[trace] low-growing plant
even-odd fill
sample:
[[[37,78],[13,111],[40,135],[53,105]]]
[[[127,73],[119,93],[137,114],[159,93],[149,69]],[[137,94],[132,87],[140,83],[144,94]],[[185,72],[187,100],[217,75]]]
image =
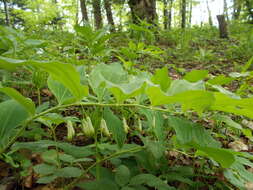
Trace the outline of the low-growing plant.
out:
[[[253,119],[252,104],[252,97],[245,97],[235,96],[214,84],[219,84],[219,80],[215,80],[204,82],[208,75],[206,70],[192,71],[186,74],[183,79],[172,80],[168,75],[168,71],[166,67],[159,69],[153,74],[136,70],[135,74],[126,72],[121,65],[116,63],[108,65],[100,64],[94,67],[89,73],[79,72],[76,65],[52,62],[26,61],[0,57],[1,64],[0,68],[6,70],[14,70],[20,67],[29,68],[35,68],[48,73],[49,77],[47,83],[50,90],[54,95],[57,101],[56,105],[43,105],[36,107],[34,102],[23,96],[15,89],[8,87],[1,87],[0,91],[11,98],[0,103],[0,120],[2,124],[0,130],[0,149],[1,159],[23,170],[23,175],[28,174],[27,168],[32,165],[27,159],[16,159],[16,155],[22,155],[21,149],[26,149],[41,155],[43,162],[33,166],[33,170],[39,175],[38,183],[49,183],[56,180],[67,189],[71,189],[75,186],[87,189],[134,189],[151,187],[159,189],[175,189],[172,185],[177,180],[191,188],[205,186],[206,184],[194,182],[194,175],[191,169],[183,168],[179,169],[175,164],[171,163],[174,168],[168,167],[166,156],[177,154],[193,158],[202,162],[201,167],[205,167],[204,163],[208,163],[213,172],[222,172],[230,183],[239,188],[243,188],[244,184],[252,181],[251,173],[245,169],[247,165],[251,166],[253,157],[249,153],[236,151],[224,148],[222,144],[214,138],[218,133],[212,130],[208,130],[200,124],[186,119],[190,115],[196,113],[202,118],[220,112],[237,115]],[[25,129],[32,130],[31,126],[35,127],[38,122],[47,127],[49,136],[45,135],[42,130],[40,134],[48,139],[31,142],[17,142],[18,138],[27,133],[23,133]],[[76,146],[66,142],[60,142],[57,138],[56,132],[58,127],[67,127],[66,139],[70,142],[78,136],[92,141],[84,146]],[[67,111],[73,109],[81,113],[80,118],[63,116]],[[105,168],[105,164],[112,164],[116,172],[109,171]],[[126,142],[128,134],[139,141]],[[96,178],[91,182],[83,182],[85,178],[91,179]],[[87,78],[86,83],[80,82],[83,77]],[[69,185],[60,179],[69,179]],[[223,187],[229,187],[230,185],[221,182]],[[173,178],[173,174],[179,177],[177,179]],[[183,174],[184,169],[190,172]],[[91,176],[87,176],[88,172]]]

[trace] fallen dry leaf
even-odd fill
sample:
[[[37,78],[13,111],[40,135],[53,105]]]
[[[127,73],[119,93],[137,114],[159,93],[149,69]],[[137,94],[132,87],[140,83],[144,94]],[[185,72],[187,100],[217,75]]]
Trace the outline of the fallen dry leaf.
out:
[[[228,146],[232,149],[236,151],[247,151],[248,150],[248,146],[241,141],[237,140],[239,141],[235,141],[228,144]]]

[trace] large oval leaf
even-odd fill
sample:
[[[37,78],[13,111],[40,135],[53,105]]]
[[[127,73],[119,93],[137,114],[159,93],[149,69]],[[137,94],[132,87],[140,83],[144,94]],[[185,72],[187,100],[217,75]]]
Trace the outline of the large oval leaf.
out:
[[[35,105],[32,101],[31,99],[26,98],[23,96],[16,90],[12,88],[6,87],[2,88],[0,88],[0,92],[2,92],[9,96],[10,97],[14,99],[27,110],[27,112],[31,113],[33,116],[35,113]]]
[[[0,129],[0,154],[4,150],[6,145],[7,145],[9,140],[15,135],[16,135],[16,127],[20,125],[27,119],[29,115],[25,108],[16,101],[14,100],[7,100],[7,101],[0,103],[0,124],[1,122]]]

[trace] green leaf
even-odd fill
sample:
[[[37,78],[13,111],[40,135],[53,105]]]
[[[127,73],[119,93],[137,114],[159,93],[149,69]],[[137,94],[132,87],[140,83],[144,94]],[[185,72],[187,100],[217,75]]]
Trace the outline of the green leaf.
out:
[[[233,78],[247,77],[250,76],[250,72],[239,73],[237,72],[231,72],[233,73],[229,73],[229,76]]]
[[[63,142],[56,142],[48,140],[40,140],[42,141],[30,142],[16,142],[12,147],[13,150],[26,149],[28,149],[35,152],[40,152],[47,151],[49,147],[57,147],[64,151],[67,154],[71,155],[76,158],[82,158],[93,155],[94,153],[90,148],[83,146],[84,147],[76,146],[75,146],[71,144]]]
[[[28,61],[12,59],[0,56],[0,68],[3,69],[12,70],[19,66],[27,65],[39,68],[49,73],[51,77],[55,80],[56,80],[65,86],[72,94],[76,99],[76,101],[80,101],[83,97],[88,95],[88,87],[84,85],[81,84],[80,74],[78,72],[73,65],[69,64],[65,64],[56,62],[44,62]]]
[[[0,124],[1,122],[0,129],[0,153],[4,150],[10,139],[11,138],[16,135],[17,131],[15,129],[20,125],[27,119],[29,115],[27,111],[24,108],[24,107],[14,100],[7,100],[7,101],[0,103]]]
[[[42,158],[44,162],[51,164],[57,165],[58,163],[58,152],[56,150],[52,149],[47,151],[46,151],[42,153]]]
[[[48,82],[48,86],[49,88],[55,96],[57,100],[60,105],[63,104],[73,103],[75,100],[70,91],[63,85],[57,81],[52,79],[53,78],[49,77]]]
[[[159,159],[163,157],[164,155],[164,153],[166,149],[162,143],[160,142],[152,141],[148,140],[145,142],[146,148],[147,146],[147,151],[150,152],[153,157],[154,158],[158,160]]]
[[[2,69],[11,71],[15,70],[18,66],[19,67],[24,65],[29,63],[28,62],[24,60],[20,60],[4,57],[0,56],[0,69]]]
[[[225,149],[220,148],[221,144],[212,137],[208,131],[207,131],[201,126],[197,124],[182,118],[171,116],[169,118],[169,124],[175,129],[176,133],[176,137],[180,144],[185,145],[196,148],[196,149],[201,151],[204,153],[201,155],[211,158],[221,164],[222,167],[227,168],[231,166],[234,163],[235,159],[234,155],[232,153]]]
[[[206,147],[196,146],[194,147],[203,152],[204,152],[204,155],[210,158],[211,158],[217,162],[220,163],[223,168],[229,168],[235,161],[235,156],[230,152],[226,149],[220,148]]]
[[[35,172],[42,175],[46,175],[53,174],[56,170],[56,166],[45,164],[40,164],[33,167],[33,168]]]
[[[113,114],[113,113],[109,108],[105,108],[104,111],[103,115],[106,122],[108,128],[111,133],[112,133],[113,137],[120,148],[124,145],[124,142],[126,138],[126,133],[124,132],[123,123],[117,116]]]
[[[232,98],[237,99],[241,99],[240,96],[239,96],[232,92],[228,90],[227,90],[224,88],[220,86],[216,85],[212,85],[212,89],[213,88],[217,90],[222,93],[222,94],[227,95]]]
[[[253,57],[243,66],[242,71],[242,72],[246,72],[251,66],[253,63]]]
[[[76,160],[73,156],[66,154],[59,154],[59,159],[64,162],[72,163]]]
[[[213,110],[226,112],[235,114],[241,116],[245,116],[250,118],[253,119],[253,111],[252,106],[253,108],[253,98],[235,99],[232,98],[226,95],[216,92],[218,93],[214,93],[215,97],[215,101],[213,105],[212,105],[210,109]]]
[[[140,174],[138,175],[133,177],[130,181],[130,185],[140,185],[145,184],[149,186],[150,187],[154,187],[158,189],[159,190],[168,190],[173,189],[173,190],[176,188],[172,187],[171,187],[167,184],[162,181],[162,180],[155,176],[151,174]]]
[[[153,131],[157,139],[162,142],[165,140],[166,136],[165,130],[166,130],[164,126],[164,118],[161,112],[157,111],[153,111],[148,109],[140,109],[140,113],[146,116],[148,123],[148,125],[149,129]]]
[[[157,87],[149,87],[146,91],[147,94],[150,100],[152,105],[155,106],[167,104],[173,104],[177,103],[181,104],[184,110],[191,109],[198,112],[199,113],[201,113],[212,105],[214,101],[215,100],[213,95],[211,92],[203,91],[187,91],[177,94],[173,96],[169,96],[161,91],[161,89]]]
[[[207,130],[206,130],[200,125],[192,122],[186,119],[173,116],[168,117],[169,125],[175,129],[176,133],[176,137],[178,141],[182,144],[189,145],[193,144],[197,144],[204,147],[214,147],[216,148],[221,146],[219,142],[214,139]]]
[[[214,77],[214,78],[207,81],[209,83],[213,85],[225,85],[231,83],[234,79],[234,78],[223,76],[225,75],[221,75]]]
[[[4,93],[15,100],[27,110],[27,112],[28,112],[33,115],[35,114],[35,104],[30,99],[26,98],[23,96],[16,90],[12,88],[7,87],[1,88],[0,86],[0,92],[3,92]]]
[[[189,82],[185,80],[174,80],[171,84],[170,88],[168,89],[167,94],[171,96],[174,95],[184,92],[189,91],[194,91],[205,90],[205,86],[203,81],[199,81],[194,83]]]
[[[79,187],[85,190],[106,190],[104,189],[109,190],[119,190],[118,186],[112,181],[107,179],[99,179],[101,180],[96,180],[88,182],[82,182],[76,185]]]
[[[128,187],[124,187],[120,190],[136,190],[136,188],[129,187],[127,186]]]
[[[187,73],[184,77],[184,79],[190,82],[196,82],[202,80],[208,75],[208,71],[206,70],[192,70],[191,72]]]
[[[242,127],[242,126],[236,122],[232,120],[229,116],[217,114],[215,115],[214,115],[213,119],[219,122],[223,122],[230,127],[234,128],[235,129],[240,129],[241,131]]]
[[[89,82],[94,92],[98,95],[102,96],[103,90],[104,89],[100,87],[106,87],[113,94],[116,99],[118,103],[123,103],[126,99],[137,96],[137,95],[142,94],[141,93],[145,87],[145,83],[144,83],[146,79],[138,76],[128,76],[127,72],[123,70],[122,66],[119,64],[111,64],[109,65],[101,64],[97,66],[96,66],[91,73],[89,78]]]
[[[31,48],[32,47],[37,47],[38,48],[45,47],[46,44],[45,41],[42,40],[28,39],[24,41],[24,43],[26,46]]]
[[[83,97],[88,95],[88,87],[81,84],[81,81],[79,73],[77,71],[72,65],[68,64],[59,63],[55,62],[47,63],[38,63],[34,62],[30,64],[32,65],[39,68],[44,70],[44,71],[48,72],[53,79],[58,81],[64,85],[72,94],[76,99],[77,101],[82,99]]]
[[[160,85],[161,89],[165,92],[166,92],[170,85],[171,81],[171,80],[168,74],[168,68],[166,67],[161,68],[163,69],[157,69],[154,75],[151,80],[152,80],[153,83],[156,84]]]
[[[76,177],[80,177],[82,174],[82,170],[78,168],[74,167],[63,167],[65,168],[58,169],[55,173],[56,176],[58,177],[69,178]]]
[[[120,185],[122,187],[128,183],[130,179],[130,172],[128,168],[124,165],[120,165],[117,169],[115,175],[115,180],[119,186]]]
[[[38,179],[36,182],[40,184],[48,184],[54,181],[57,177],[58,176],[52,175],[48,175],[50,176],[45,176]]]

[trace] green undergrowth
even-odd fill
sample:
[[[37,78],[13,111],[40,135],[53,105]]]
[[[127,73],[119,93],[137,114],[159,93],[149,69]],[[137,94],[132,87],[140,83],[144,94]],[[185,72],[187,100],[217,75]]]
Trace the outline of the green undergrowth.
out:
[[[36,173],[36,184],[49,184],[65,189],[79,188],[88,190],[107,189],[115,190],[148,189],[199,189],[203,188],[216,189],[246,189],[248,185],[253,183],[253,175],[249,169],[253,167],[252,143],[253,139],[251,126],[253,118],[252,58],[238,65],[235,71],[216,75],[204,68],[188,71],[173,64],[169,64],[149,72],[145,61],[165,62],[169,60],[166,53],[172,51],[169,46],[167,50],[155,43],[157,32],[131,26],[132,32],[125,34],[131,40],[121,45],[116,49],[110,41],[120,36],[108,33],[106,28],[94,32],[90,26],[76,26],[74,40],[69,44],[57,39],[59,44],[50,45],[47,41],[31,39],[12,30],[12,39],[6,34],[1,40],[0,70],[2,79],[0,90],[1,94],[0,113],[0,159],[11,166],[18,173],[17,178],[21,181]],[[216,59],[211,50],[199,49],[192,58],[208,63]],[[176,52],[180,56],[192,50],[189,43],[194,43],[195,38],[188,37],[191,41],[173,42],[180,50]],[[8,28],[2,28],[3,33],[7,33]],[[40,158],[34,159],[29,155],[36,155]],[[173,76],[172,70],[177,72],[177,77]]]

